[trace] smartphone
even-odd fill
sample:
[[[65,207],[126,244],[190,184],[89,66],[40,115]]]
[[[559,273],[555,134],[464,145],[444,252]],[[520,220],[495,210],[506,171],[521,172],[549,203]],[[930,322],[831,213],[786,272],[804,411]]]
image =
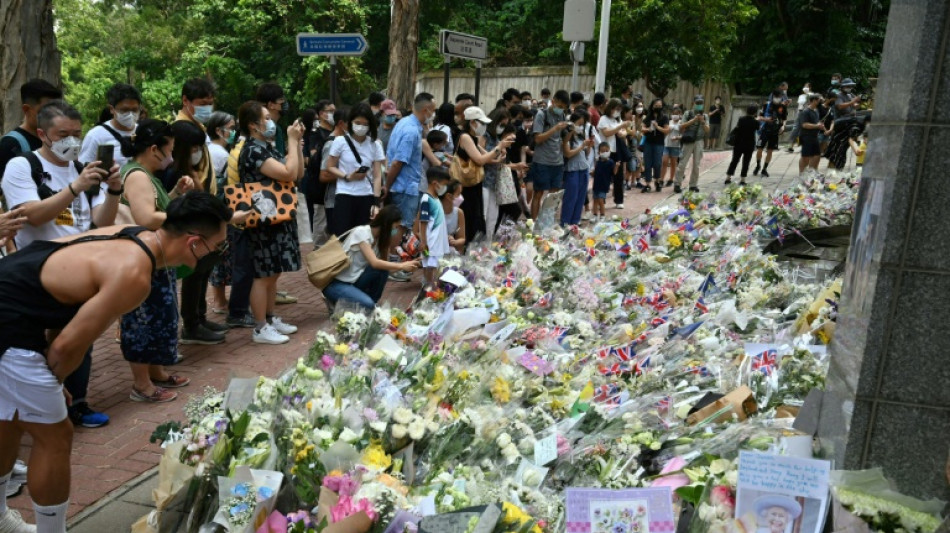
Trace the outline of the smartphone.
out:
[[[110,144],[102,144],[97,147],[97,160],[100,161],[100,167],[108,172],[112,167],[114,163],[113,157],[114,153],[114,147]]]
[[[356,172],[359,173],[367,173],[370,169],[370,167],[366,166],[362,166],[358,168]]]

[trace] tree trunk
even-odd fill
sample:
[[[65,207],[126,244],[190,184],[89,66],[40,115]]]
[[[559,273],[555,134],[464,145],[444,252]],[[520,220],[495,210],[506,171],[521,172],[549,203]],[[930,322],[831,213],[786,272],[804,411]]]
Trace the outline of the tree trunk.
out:
[[[390,62],[388,74],[387,96],[396,103],[399,108],[410,108],[414,97],[417,69],[417,55],[419,39],[419,22],[420,0],[392,0],[391,9],[391,24],[389,32]]]
[[[0,119],[4,132],[12,130],[23,120],[19,92],[20,85],[32,78],[42,78],[59,87],[61,83],[61,57],[57,47],[53,24],[52,0],[0,0],[0,32],[2,43],[0,54]]]

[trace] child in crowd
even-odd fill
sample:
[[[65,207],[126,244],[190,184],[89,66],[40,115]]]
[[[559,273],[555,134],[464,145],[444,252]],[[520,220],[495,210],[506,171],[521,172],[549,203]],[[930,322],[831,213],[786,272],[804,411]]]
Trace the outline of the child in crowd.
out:
[[[674,106],[673,113],[670,118],[670,131],[665,140],[665,144],[662,170],[663,169],[669,168],[669,177],[666,182],[666,186],[673,185],[681,152],[681,133],[680,129],[681,119],[681,110],[678,106]],[[664,173],[661,170],[661,182]]]
[[[433,153],[433,155],[441,161],[445,161],[446,155],[444,151],[448,140],[448,136],[443,130],[431,129],[426,136],[426,141]],[[422,170],[424,176],[431,166],[427,157],[422,157]],[[420,196],[428,191],[428,184],[427,180],[420,180]]]
[[[610,189],[613,177],[616,173],[620,171],[620,163],[610,158],[610,145],[606,142],[600,142],[598,149],[598,157],[594,168],[593,201],[593,214],[595,222],[598,218],[602,221],[605,216],[605,200]]]
[[[447,191],[451,177],[446,169],[439,167],[431,167],[426,172],[426,179],[429,187],[421,199],[419,219],[420,223],[420,238],[422,243],[424,276],[425,286],[432,286],[435,280],[440,259],[449,252],[449,241],[445,214],[440,199]]]

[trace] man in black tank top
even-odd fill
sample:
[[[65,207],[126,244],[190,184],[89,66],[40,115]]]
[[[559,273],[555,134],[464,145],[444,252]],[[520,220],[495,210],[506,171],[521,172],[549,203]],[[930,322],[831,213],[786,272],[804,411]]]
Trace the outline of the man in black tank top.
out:
[[[0,260],[0,369],[0,490],[9,479],[24,432],[34,439],[30,462],[30,490],[40,531],[64,532],[69,490],[72,425],[67,417],[62,382],[80,363],[89,346],[120,316],[137,308],[149,294],[153,270],[186,265],[193,268],[201,258],[226,249],[226,225],[232,214],[221,201],[206,192],[191,192],[172,201],[166,211],[167,219],[155,233],[140,227],[106,228],[54,241],[36,241],[15,254]],[[18,514],[6,508],[4,489],[0,491],[0,524],[15,530],[24,529]],[[46,330],[62,329],[52,343],[47,343]]]

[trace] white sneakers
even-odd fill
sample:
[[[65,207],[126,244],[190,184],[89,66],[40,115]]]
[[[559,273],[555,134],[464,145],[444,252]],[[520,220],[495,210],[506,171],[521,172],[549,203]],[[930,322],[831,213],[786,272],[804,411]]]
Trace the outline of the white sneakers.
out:
[[[296,326],[285,323],[278,317],[274,316],[272,319],[271,324],[278,333],[285,335],[296,333],[299,330]]]
[[[26,524],[23,520],[19,512],[9,508],[5,513],[0,514],[0,533],[36,533],[36,526],[31,524]]]
[[[287,343],[291,339],[286,335],[282,334],[271,324],[267,324],[259,330],[255,329],[252,334],[252,338],[253,342],[263,344],[272,344],[274,345]]]

